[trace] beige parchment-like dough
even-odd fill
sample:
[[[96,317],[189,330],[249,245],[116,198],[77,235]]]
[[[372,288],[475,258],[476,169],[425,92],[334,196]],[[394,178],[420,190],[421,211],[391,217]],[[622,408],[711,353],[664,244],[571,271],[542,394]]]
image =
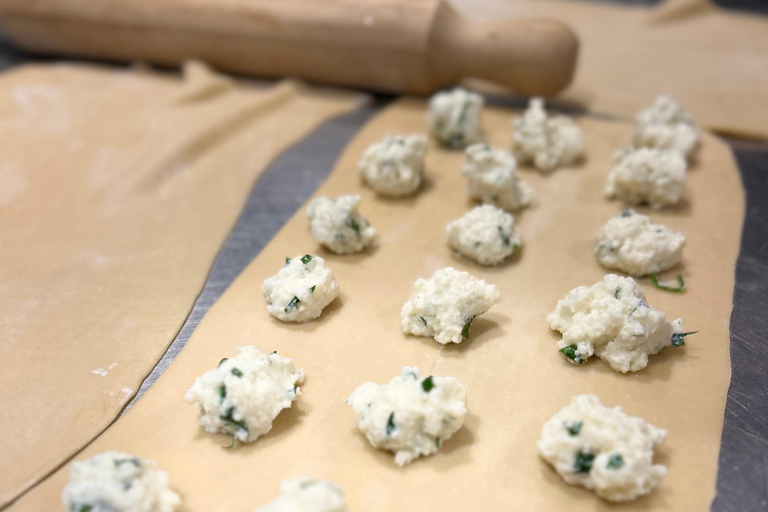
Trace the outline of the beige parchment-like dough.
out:
[[[649,302],[673,317],[684,317],[687,329],[701,332],[687,339],[685,349],[667,349],[638,374],[619,375],[597,360],[577,368],[559,354],[545,318],[569,289],[598,281],[605,273],[592,254],[597,229],[624,207],[601,197],[613,150],[629,143],[631,125],[583,118],[588,159],[583,166],[543,175],[525,171],[524,178],[534,187],[540,206],[518,213],[524,244],[519,254],[500,267],[484,268],[454,256],[444,242],[444,225],[470,208],[461,171],[462,153],[429,146],[425,186],[417,196],[403,200],[383,200],[359,183],[354,164],[366,146],[389,133],[419,133],[425,130],[425,102],[405,99],[390,106],[365,126],[344,152],[333,174],[315,195],[362,194],[360,210],[379,232],[377,247],[355,256],[332,255],[312,241],[304,212],[300,210],[212,308],[179,356],[140,402],[77,458],[114,448],[158,461],[184,499],[183,511],[249,511],[277,496],[280,479],[302,475],[332,479],[344,488],[352,511],[378,512],[429,510],[460,512],[471,510],[600,511],[613,508],[583,488],[567,486],[538,456],[535,444],[544,422],[578,393],[595,392],[607,406],[617,405],[670,432],[656,459],[670,467],[666,480],[653,494],[619,508],[628,511],[703,511],[713,498],[725,399],[730,375],[728,328],[744,204],[738,169],[726,144],[706,133],[694,167],[689,173],[687,206],[651,214],[652,218],[686,234],[688,240],[682,270],[690,289],[680,296],[655,290],[643,279]],[[357,430],[353,413],[344,401],[361,382],[388,382],[405,365],[418,365],[424,374],[452,375],[467,385],[469,413],[464,427],[434,456],[417,460],[405,468],[396,467],[391,454],[373,449]],[[292,357],[308,378],[298,401],[277,418],[273,431],[251,445],[227,451],[228,437],[206,434],[199,426],[198,411],[182,399],[194,379],[245,344]],[[402,334],[399,309],[410,295],[413,281],[449,264],[498,285],[503,301],[473,323],[469,341],[442,347],[432,340]],[[307,253],[321,254],[339,279],[341,295],[316,322],[296,325],[281,323],[267,313],[260,283],[283,265],[284,257]],[[65,467],[10,508],[15,512],[54,509],[68,477]],[[485,128],[492,144],[510,147],[512,111],[493,108],[484,113]]]
[[[215,256],[238,215],[255,179],[273,159],[324,121],[359,104],[354,94],[315,92],[295,82],[243,86],[211,73],[202,64],[190,63],[183,78],[142,71],[66,65],[23,66],[0,76],[0,363],[0,508],[31,486],[88,443],[114,419],[169,345],[194,303]]]

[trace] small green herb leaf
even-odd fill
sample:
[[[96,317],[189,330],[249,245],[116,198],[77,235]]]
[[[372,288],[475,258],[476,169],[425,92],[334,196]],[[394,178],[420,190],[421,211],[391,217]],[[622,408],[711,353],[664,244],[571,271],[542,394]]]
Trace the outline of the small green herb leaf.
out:
[[[654,273],[650,275],[651,281],[653,286],[657,289],[674,293],[681,293],[685,292],[686,288],[682,275],[678,273],[677,278],[678,286],[677,288],[666,285],[660,283],[658,279],[657,274]]]
[[[292,258],[286,257],[285,260],[285,265],[288,265],[290,263],[291,259]]]
[[[676,348],[680,347],[685,345],[684,338],[687,336],[692,335],[698,333],[698,331],[691,331],[693,332],[678,333],[674,333],[672,336],[671,345]]]
[[[93,508],[93,506],[89,504],[85,505],[83,505],[79,508],[78,512],[92,512]]]
[[[614,296],[617,299],[621,298],[620,297],[621,289],[622,288],[618,287],[615,289]]]
[[[589,452],[579,451],[576,457],[574,464],[573,473],[588,473],[591,469],[593,461],[594,461],[595,455]]]
[[[222,384],[219,388],[219,394],[221,403],[222,402],[226,399],[227,392],[226,391],[226,386]]]
[[[123,464],[128,463],[132,464],[138,468],[142,467],[141,466],[141,462],[138,458],[134,457],[133,458],[123,459],[119,459],[114,461],[115,466],[119,466]]]
[[[297,298],[299,297],[294,296],[289,303],[284,309],[285,314],[290,312],[290,311],[296,307],[296,305],[301,301]]]
[[[631,216],[635,213],[634,210],[630,209],[625,209],[620,216],[625,218]]]
[[[387,436],[391,436],[392,432],[395,430],[396,426],[394,422],[394,412],[393,412],[389,415],[386,427],[386,434]]]
[[[580,421],[566,420],[564,423],[564,426],[571,436],[575,436],[579,434],[584,422]]]
[[[509,247],[511,246],[510,239],[509,235],[505,232],[501,226],[497,226],[498,233],[502,240],[504,246]]]
[[[305,264],[309,263],[313,258],[314,257],[308,254],[301,258],[302,263]]]
[[[346,225],[351,228],[355,232],[358,237],[360,236],[360,228],[357,222],[351,217],[349,217],[346,222]]]
[[[221,359],[218,365],[220,367],[224,362],[228,360],[228,358],[224,358],[222,359]]]
[[[312,285],[314,286],[310,287],[310,293],[314,293],[315,289],[316,289],[316,285]]]
[[[428,392],[435,387],[432,376],[428,377],[422,381],[422,387],[425,392]]]
[[[619,469],[624,465],[624,461],[620,453],[613,453],[610,457],[606,467],[609,469]]]
[[[423,317],[419,317],[422,321],[425,327],[427,326],[427,322],[425,318]]]
[[[238,368],[232,368],[231,373],[237,377],[241,378],[243,374],[242,373]]]
[[[471,324],[475,316],[472,316],[464,325],[461,333],[462,337],[466,339],[470,337],[469,336]]]
[[[269,355],[276,354],[277,354],[277,351],[275,350]]]
[[[233,415],[235,408],[236,407],[230,407],[224,415],[220,415],[220,419],[233,425],[249,433],[249,429],[246,423],[242,420],[234,420]]]
[[[573,344],[575,345],[570,345],[563,348],[558,351],[563,354],[570,360],[578,364],[582,364],[586,362],[586,360],[580,356],[577,345]]]
[[[435,440],[435,445],[437,449],[440,449],[442,443],[440,438],[438,437],[436,437]]]

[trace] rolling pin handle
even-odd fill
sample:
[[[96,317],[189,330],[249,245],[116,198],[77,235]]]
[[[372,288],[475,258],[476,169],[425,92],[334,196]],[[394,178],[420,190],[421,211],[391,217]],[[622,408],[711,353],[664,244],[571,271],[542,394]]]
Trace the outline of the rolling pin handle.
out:
[[[471,21],[445,2],[441,2],[433,25],[430,43],[430,65],[433,75],[445,86],[470,77],[488,80],[523,95],[553,95],[565,89],[570,83],[574,75],[579,45],[578,38],[570,28],[561,22],[545,19],[518,19],[481,23]]]

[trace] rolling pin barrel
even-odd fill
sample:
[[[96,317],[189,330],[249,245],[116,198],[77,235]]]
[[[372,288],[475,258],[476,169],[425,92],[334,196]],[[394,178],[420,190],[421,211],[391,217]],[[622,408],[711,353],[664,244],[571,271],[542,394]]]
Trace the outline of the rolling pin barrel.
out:
[[[396,93],[430,93],[468,77],[486,79],[525,95],[552,95],[571,83],[579,44],[573,32],[561,23],[548,20],[513,20],[475,24],[441,0],[285,0],[276,2],[271,0],[97,0],[0,0],[0,23],[11,40],[27,50],[40,53],[175,65],[194,57],[220,70],[266,77],[294,77],[316,82]]]

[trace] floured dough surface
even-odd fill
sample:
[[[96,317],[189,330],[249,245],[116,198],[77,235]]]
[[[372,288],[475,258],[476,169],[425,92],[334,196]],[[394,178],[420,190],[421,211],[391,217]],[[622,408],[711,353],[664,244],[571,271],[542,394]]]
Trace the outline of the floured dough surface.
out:
[[[348,512],[344,494],[341,488],[333,482],[324,480],[314,480],[304,477],[291,480],[285,480],[281,485],[281,495],[269,503],[256,509],[254,512]]]
[[[476,510],[566,510],[570,512],[605,512],[616,508],[583,488],[568,485],[537,453],[541,427],[575,395],[596,392],[605,405],[622,405],[631,415],[668,430],[667,441],[656,450],[656,459],[669,469],[664,481],[654,492],[622,507],[622,512],[706,510],[713,499],[725,400],[730,374],[728,326],[744,204],[739,174],[728,147],[705,133],[686,188],[691,200],[686,210],[661,210],[653,219],[664,223],[666,213],[674,216],[674,227],[686,234],[686,255],[707,254],[685,260],[686,294],[671,294],[643,285],[650,305],[685,319],[686,329],[700,331],[681,348],[662,350],[642,372],[621,376],[600,361],[576,367],[555,351],[557,336],[544,319],[570,289],[601,280],[607,272],[594,260],[593,245],[596,231],[624,208],[603,198],[602,189],[613,151],[628,144],[632,124],[579,118],[589,157],[582,166],[545,176],[530,171],[525,177],[536,191],[539,205],[516,218],[526,239],[521,257],[501,266],[486,268],[455,256],[445,242],[444,226],[475,206],[466,196],[462,153],[429,146],[426,158],[432,184],[408,202],[376,200],[375,193],[358,183],[355,165],[365,148],[390,133],[416,133],[424,129],[425,101],[399,100],[371,120],[351,142],[318,195],[360,194],[380,239],[376,251],[363,257],[328,256],[343,292],[315,323],[285,325],[267,313],[259,286],[286,256],[303,253],[314,244],[301,210],[233,284],[202,321],[184,350],[143,399],[83,453],[83,457],[114,448],[154,460],[168,473],[190,510],[213,512],[247,511],[276,495],[281,481],[309,475],[331,480],[343,488],[351,511],[439,510],[445,512]],[[221,449],[221,441],[199,431],[198,412],[183,401],[184,391],[220,357],[246,344],[293,357],[307,374],[301,399],[277,418],[270,434],[234,452]],[[369,446],[345,400],[363,382],[387,383],[406,366],[419,366],[422,375],[448,375],[459,379],[467,388],[468,412],[463,425],[435,456],[423,457],[402,468],[393,465],[392,454]],[[405,335],[400,328],[400,308],[410,295],[414,281],[448,265],[497,285],[504,301],[473,321],[470,340],[441,346],[430,338]],[[67,476],[64,468],[10,510],[35,512],[56,506]],[[512,111],[487,107],[483,121],[489,143],[503,148],[510,143]]]
[[[136,392],[181,327],[204,284],[212,262],[240,212],[253,182],[271,161],[323,121],[353,108],[356,102],[351,96],[317,93],[295,82],[248,87],[215,75],[199,64],[187,67],[186,78],[136,70],[117,71],[91,66],[54,64],[19,67],[0,76],[0,276],[0,361],[14,361],[0,373],[0,454],[0,508],[68,458],[109,425]]]

